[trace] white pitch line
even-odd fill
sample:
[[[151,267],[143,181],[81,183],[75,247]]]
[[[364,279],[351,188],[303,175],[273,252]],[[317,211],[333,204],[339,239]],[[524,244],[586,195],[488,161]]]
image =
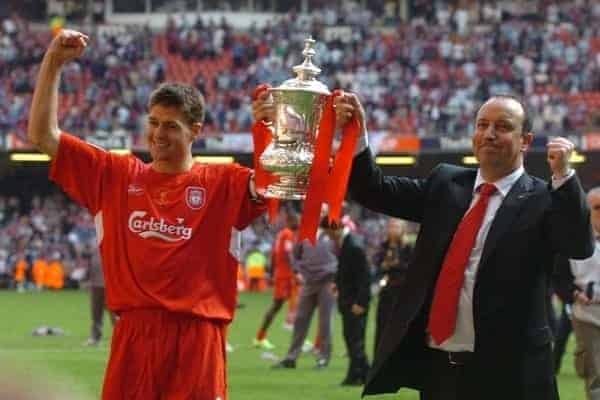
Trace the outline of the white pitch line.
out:
[[[87,353],[94,354],[99,352],[95,350],[106,350],[109,348],[105,346],[106,347],[99,347],[92,349],[75,349],[77,348],[69,349],[0,349],[0,353],[66,353],[64,352],[71,353]]]

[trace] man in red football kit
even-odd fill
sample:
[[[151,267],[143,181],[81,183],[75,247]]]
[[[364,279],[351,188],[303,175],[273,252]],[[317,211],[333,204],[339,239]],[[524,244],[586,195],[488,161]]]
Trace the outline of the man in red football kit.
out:
[[[191,144],[200,135],[204,114],[204,103],[201,95],[191,87],[179,84],[163,84],[150,96],[147,137],[152,162],[147,164],[132,156],[115,155],[59,130],[57,119],[58,91],[61,70],[65,63],[81,55],[89,40],[87,36],[75,31],[63,30],[50,44],[41,65],[32,104],[28,130],[29,140],[53,159],[49,178],[56,182],[76,201],[90,210],[95,220],[105,276],[108,309],[120,315],[113,336],[110,357],[104,380],[103,399],[186,400],[226,400],[225,330],[232,318],[236,302],[236,250],[238,232],[264,211],[264,207],[256,198],[251,171],[238,165],[208,166],[193,162]]]
[[[270,307],[267,311],[253,344],[266,350],[270,350],[274,347],[267,339],[267,331],[273,319],[279,311],[286,300],[290,300],[294,296],[297,291],[295,274],[290,264],[296,234],[299,224],[299,218],[294,212],[289,211],[286,216],[286,226],[277,234],[273,248],[273,266],[274,282],[273,301]]]

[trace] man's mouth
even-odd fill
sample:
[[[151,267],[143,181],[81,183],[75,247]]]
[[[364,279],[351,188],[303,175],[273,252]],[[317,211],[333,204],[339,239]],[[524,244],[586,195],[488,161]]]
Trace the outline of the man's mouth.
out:
[[[490,150],[495,150],[493,151],[497,150],[497,147],[493,145],[483,145],[482,144],[481,149],[487,150],[485,149]]]

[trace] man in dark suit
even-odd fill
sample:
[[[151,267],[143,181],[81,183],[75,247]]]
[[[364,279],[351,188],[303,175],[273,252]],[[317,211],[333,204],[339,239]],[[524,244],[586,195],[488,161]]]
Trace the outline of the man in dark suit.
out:
[[[420,390],[423,400],[507,400],[558,400],[552,360],[551,333],[547,319],[547,284],[554,254],[560,253],[570,258],[581,259],[591,256],[593,247],[588,208],[578,179],[568,162],[574,145],[563,137],[550,140],[548,146],[548,161],[552,176],[551,184],[529,175],[523,169],[523,157],[533,139],[526,109],[518,99],[508,96],[494,96],[484,103],[477,113],[472,141],[474,153],[480,163],[477,170],[441,164],[424,179],[383,176],[368,149],[363,108],[355,94],[346,94],[335,101],[338,121],[357,117],[363,128],[363,136],[355,157],[349,185],[352,198],[373,211],[421,223],[421,227],[416,244],[414,259],[407,272],[405,283],[399,291],[392,318],[386,326],[364,389],[364,394],[393,393],[404,387]]]
[[[413,244],[407,243],[406,236],[406,222],[402,220],[394,218],[390,218],[387,227],[387,233],[386,237],[373,257],[377,271],[376,276],[380,288],[379,292],[376,315],[376,323],[374,345],[375,351],[379,343],[387,321],[393,317],[393,308],[398,292],[398,288],[403,286],[406,274],[413,252]]]
[[[370,298],[370,277],[368,264],[365,252],[357,242],[355,237],[342,225],[330,225],[326,216],[321,222],[321,227],[327,235],[331,238],[335,248],[338,260],[338,265],[335,280],[337,295],[338,307],[342,318],[343,328],[343,334],[350,362],[345,379],[340,384],[354,386],[364,384],[369,367],[365,349],[365,338],[368,310]]]

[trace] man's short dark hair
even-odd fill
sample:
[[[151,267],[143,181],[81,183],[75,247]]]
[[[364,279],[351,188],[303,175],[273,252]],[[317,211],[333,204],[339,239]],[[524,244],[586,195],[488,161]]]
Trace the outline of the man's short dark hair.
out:
[[[173,82],[165,82],[151,93],[148,105],[149,109],[156,105],[179,108],[183,113],[189,124],[199,123],[203,123],[205,114],[205,101],[203,96],[198,90],[191,86],[185,84]]]
[[[337,230],[341,228],[342,227],[340,223],[331,222],[330,224],[329,217],[326,215],[321,218],[319,226],[323,229],[328,229]]]
[[[495,98],[506,99],[510,99],[516,101],[522,107],[523,111],[523,116],[522,129],[521,134],[524,135],[531,132],[532,128],[531,115],[526,103],[523,99],[518,96],[513,95],[509,94],[497,94],[490,97],[486,102],[490,100]]]

